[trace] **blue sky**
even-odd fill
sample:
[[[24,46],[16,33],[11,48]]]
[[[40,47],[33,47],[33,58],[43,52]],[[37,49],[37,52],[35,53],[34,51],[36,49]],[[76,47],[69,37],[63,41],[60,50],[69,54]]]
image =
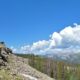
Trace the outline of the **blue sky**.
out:
[[[32,44],[34,42],[41,40],[47,40],[49,39],[49,35],[53,33],[54,32],[58,32],[62,30],[64,28],[69,25],[73,25],[74,22],[75,24],[75,22],[79,24],[80,22],[80,0],[0,0],[0,41],[5,41],[9,46],[13,46],[17,47],[21,45],[28,44]]]

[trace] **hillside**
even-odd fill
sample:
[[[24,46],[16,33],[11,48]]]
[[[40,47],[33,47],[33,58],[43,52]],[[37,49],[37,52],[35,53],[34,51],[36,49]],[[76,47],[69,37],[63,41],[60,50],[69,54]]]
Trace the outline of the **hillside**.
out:
[[[53,79],[42,73],[38,71],[30,66],[29,67],[28,60],[29,59],[25,59],[21,57],[19,57],[13,54],[11,50],[9,48],[5,47],[0,47],[0,80],[53,80]]]
[[[57,59],[43,56],[39,55],[29,54],[17,54],[17,55],[28,59],[29,65],[35,68],[41,72],[42,72],[53,78],[55,78],[57,80],[80,80],[80,64],[75,63],[77,64],[75,64],[69,61],[70,62],[63,60]]]

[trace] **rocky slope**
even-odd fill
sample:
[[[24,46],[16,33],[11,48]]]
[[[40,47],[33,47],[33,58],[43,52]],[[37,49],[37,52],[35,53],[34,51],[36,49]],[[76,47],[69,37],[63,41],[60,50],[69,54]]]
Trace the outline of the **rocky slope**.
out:
[[[44,74],[40,72],[28,65],[28,59],[25,59],[21,57],[15,56],[9,48],[4,47],[0,47],[0,80],[53,80],[53,79]]]

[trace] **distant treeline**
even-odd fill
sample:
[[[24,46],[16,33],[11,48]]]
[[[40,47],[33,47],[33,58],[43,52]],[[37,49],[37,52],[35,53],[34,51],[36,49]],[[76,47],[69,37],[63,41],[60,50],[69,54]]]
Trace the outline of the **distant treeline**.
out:
[[[57,80],[80,80],[80,64],[77,64],[67,63],[64,61],[59,61],[52,59],[44,57],[38,55],[30,54],[18,54],[16,55],[26,58],[30,59],[29,60],[29,65],[44,73],[51,77],[56,79]]]

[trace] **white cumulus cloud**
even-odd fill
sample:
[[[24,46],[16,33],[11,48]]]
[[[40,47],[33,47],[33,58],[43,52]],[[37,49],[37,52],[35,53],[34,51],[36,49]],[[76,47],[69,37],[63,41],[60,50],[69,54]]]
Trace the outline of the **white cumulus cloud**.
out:
[[[16,53],[17,51],[17,49],[12,46],[10,47],[13,51],[14,52]]]
[[[59,32],[52,32],[54,33],[50,35],[50,39],[48,40],[40,40],[36,42],[35,42],[31,45],[20,46],[22,47],[19,49],[18,48],[19,52],[25,53],[29,53],[42,54],[52,53],[61,55],[61,54],[69,52],[67,53],[73,53],[80,52],[80,25],[79,25],[75,23],[74,24],[73,26],[68,26],[63,29]],[[13,48],[12,48],[16,53],[17,49]]]

